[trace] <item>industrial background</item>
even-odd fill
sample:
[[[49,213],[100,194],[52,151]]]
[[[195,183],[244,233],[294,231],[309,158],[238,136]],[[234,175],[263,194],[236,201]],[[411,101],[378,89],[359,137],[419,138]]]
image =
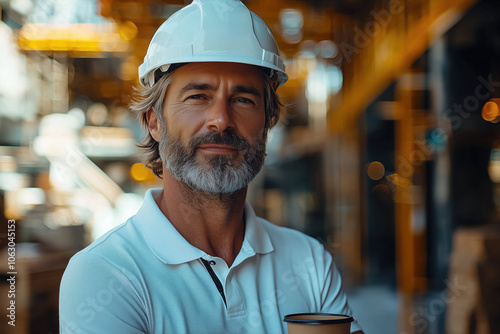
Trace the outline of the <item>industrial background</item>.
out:
[[[339,265],[355,316],[367,334],[500,334],[500,2],[496,0],[248,0],[243,3],[262,17],[275,33],[291,79],[277,91],[289,106],[281,123],[271,131],[265,168],[251,185],[249,197],[258,214],[277,224],[300,230],[322,241]],[[144,166],[138,144],[145,132],[126,107],[138,85],[137,71],[153,33],[166,18],[191,1],[141,0],[0,0],[0,333],[58,333],[58,291],[60,278],[70,256],[136,212],[146,189],[159,186],[159,181]],[[9,230],[15,220],[16,327],[9,325]]]

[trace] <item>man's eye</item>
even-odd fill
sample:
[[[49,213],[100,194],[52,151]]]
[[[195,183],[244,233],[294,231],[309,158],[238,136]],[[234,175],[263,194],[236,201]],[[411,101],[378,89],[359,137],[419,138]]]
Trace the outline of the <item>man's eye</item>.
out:
[[[241,97],[240,97],[236,99],[238,101],[236,102],[244,103],[248,103],[253,104],[255,103],[251,100],[247,98]]]
[[[202,95],[192,95],[187,98],[189,99],[201,99],[202,97]]]

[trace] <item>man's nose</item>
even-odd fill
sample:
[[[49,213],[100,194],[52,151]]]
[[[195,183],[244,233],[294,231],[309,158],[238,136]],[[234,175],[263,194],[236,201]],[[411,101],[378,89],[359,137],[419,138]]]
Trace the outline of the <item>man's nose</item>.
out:
[[[228,129],[234,129],[235,125],[231,108],[230,103],[223,100],[219,100],[214,103],[209,107],[206,125],[209,130],[214,131],[221,133]]]

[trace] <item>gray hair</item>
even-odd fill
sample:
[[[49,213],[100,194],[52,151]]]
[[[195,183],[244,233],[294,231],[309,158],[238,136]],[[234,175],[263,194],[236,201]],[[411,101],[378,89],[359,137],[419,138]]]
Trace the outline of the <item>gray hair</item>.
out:
[[[136,116],[140,120],[143,127],[148,130],[147,113],[149,110],[153,110],[156,117],[160,122],[165,123],[163,112],[165,98],[168,87],[172,83],[175,70],[162,76],[152,87],[144,89],[136,89],[136,95],[129,105],[130,109]],[[278,122],[284,106],[276,92],[276,83],[263,72],[264,82],[265,123],[264,134]],[[148,131],[146,137],[138,146],[146,151],[146,156],[145,165],[152,170],[154,174],[161,178],[163,173],[163,164],[160,155],[159,148],[159,144],[151,135]]]

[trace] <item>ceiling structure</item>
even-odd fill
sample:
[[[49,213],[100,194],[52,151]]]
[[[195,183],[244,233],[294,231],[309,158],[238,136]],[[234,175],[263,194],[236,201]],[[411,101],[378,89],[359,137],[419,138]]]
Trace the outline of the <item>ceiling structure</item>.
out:
[[[329,99],[327,108],[330,131],[339,131],[353,123],[377,95],[424,53],[433,41],[447,31],[476,0],[447,1],[443,0],[420,0],[406,3],[398,0],[384,1],[374,0],[361,2],[357,0],[334,1],[318,0],[311,1],[263,0],[246,0],[247,6],[261,16],[274,32],[286,62],[290,80],[279,92],[287,101],[294,101],[303,94],[308,74],[318,61],[311,62],[311,58],[321,58],[321,62],[338,67],[342,72],[343,78],[342,89]],[[146,52],[149,41],[160,24],[173,13],[192,1],[172,0],[100,0],[95,11],[107,21],[98,25],[82,23],[55,26],[48,24],[25,24],[20,31],[18,41],[20,48],[28,52],[44,52],[51,55],[64,53],[70,59],[81,59],[71,63],[86,66],[86,70],[79,71],[75,69],[75,79],[70,89],[94,99],[114,99],[130,94],[134,85],[138,85],[136,70]],[[103,76],[88,69],[101,67],[116,68],[116,72]],[[334,54],[325,58],[318,49],[323,45],[334,45]],[[84,65],[83,59],[103,58],[108,60],[95,60],[108,65],[98,66]],[[97,84],[89,87],[89,81]]]

